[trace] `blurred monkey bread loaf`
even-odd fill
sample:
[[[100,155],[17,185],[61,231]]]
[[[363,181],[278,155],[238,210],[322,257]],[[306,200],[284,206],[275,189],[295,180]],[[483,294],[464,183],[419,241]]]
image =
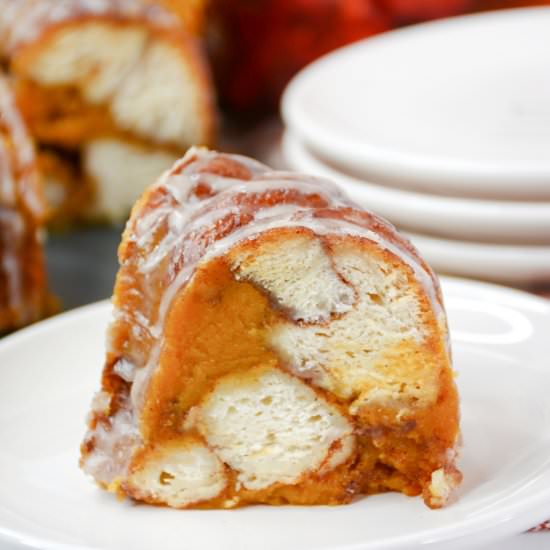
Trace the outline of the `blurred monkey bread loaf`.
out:
[[[474,8],[474,0],[251,0],[210,0],[208,4],[207,41],[210,47],[220,98],[223,104],[241,112],[277,109],[280,95],[290,78],[309,63],[334,49],[396,27],[403,24],[463,13]],[[166,3],[185,5],[186,0],[162,0]]]
[[[179,508],[196,507],[225,508],[257,503],[278,504],[338,504],[350,502],[355,496],[390,491],[422,496],[429,507],[442,507],[462,478],[455,466],[455,450],[459,436],[459,404],[452,369],[445,312],[437,279],[409,242],[387,222],[355,205],[330,182],[294,173],[273,171],[252,159],[194,148],[148,189],[134,207],[119,249],[120,266],[113,297],[114,309],[100,391],[94,396],[88,431],[81,448],[81,466],[102,488],[141,501]]]
[[[47,291],[45,267],[42,246],[42,229],[46,209],[42,194],[41,181],[37,168],[34,147],[23,122],[15,106],[13,93],[7,80],[0,76],[0,334],[20,327],[40,319],[53,311],[53,302]]]
[[[158,5],[150,5],[139,0],[0,0],[0,56],[14,83],[17,104],[38,147],[38,164],[45,177],[46,195],[55,220],[98,219],[124,220],[132,204],[150,181],[174,162],[192,144],[211,144],[214,135],[215,117],[212,88],[206,61],[197,42],[176,17]]]

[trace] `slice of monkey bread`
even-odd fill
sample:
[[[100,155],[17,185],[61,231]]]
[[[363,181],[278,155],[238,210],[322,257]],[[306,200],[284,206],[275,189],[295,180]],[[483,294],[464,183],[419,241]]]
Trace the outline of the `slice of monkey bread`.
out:
[[[120,267],[114,293],[114,313],[100,392],[95,396],[80,464],[102,487],[137,500],[176,507],[233,507],[252,503],[345,504],[358,495],[395,491],[422,496],[429,507],[442,507],[462,478],[454,464],[459,428],[458,398],[451,367],[446,319],[437,279],[409,242],[384,220],[356,206],[330,182],[294,173],[277,172],[248,158],[194,148],[141,197],[133,210],[119,250]]]

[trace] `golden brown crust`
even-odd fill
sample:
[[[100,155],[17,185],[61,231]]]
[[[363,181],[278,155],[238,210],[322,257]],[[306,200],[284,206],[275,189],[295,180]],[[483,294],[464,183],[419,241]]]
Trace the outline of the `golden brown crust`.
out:
[[[184,25],[187,30],[192,34],[198,36],[204,35],[207,31],[206,26],[206,9],[210,0],[146,0],[148,3],[153,4],[161,5],[169,11],[177,15]]]
[[[37,170],[33,146],[14,103],[13,95],[7,81],[0,77],[0,332],[10,330],[37,320],[51,312],[55,304],[47,292],[45,268],[40,235],[40,230],[45,214],[45,209],[40,180]]]
[[[46,209],[40,177],[36,169],[36,162],[33,142],[28,134],[27,129],[17,108],[11,84],[7,79],[0,75],[0,135],[1,175],[3,179],[0,189],[0,205],[9,206],[19,205],[38,223],[44,219]]]

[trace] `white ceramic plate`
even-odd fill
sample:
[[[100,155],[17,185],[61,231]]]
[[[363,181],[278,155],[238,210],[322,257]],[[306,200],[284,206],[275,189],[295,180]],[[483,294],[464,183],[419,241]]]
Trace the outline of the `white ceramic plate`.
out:
[[[499,542],[484,546],[479,550],[547,550],[550,546],[550,534],[536,534],[528,533],[509,538]],[[466,546],[463,550],[469,550]]]
[[[290,132],[286,132],[282,141],[283,154],[289,166],[293,169],[328,178],[341,185],[357,203],[385,217],[398,226],[408,227],[412,230],[434,234],[450,238],[506,243],[539,244],[550,244],[550,203],[529,203],[444,197],[440,196],[417,193],[370,183],[350,176],[325,163],[308,150],[304,143]]]
[[[315,150],[326,158],[358,171],[367,179],[438,193],[474,196],[550,199],[550,9],[540,8],[497,12],[450,19],[391,32],[355,44],[332,53],[306,68],[291,82],[283,98],[282,109],[286,124]]]
[[[423,256],[437,272],[461,276],[477,278],[503,283],[519,285],[530,285],[536,283],[545,283],[550,284],[550,247],[523,246],[477,243],[446,239],[406,232],[415,245]]]
[[[0,342],[0,547],[4,550],[30,548],[52,550],[375,550],[426,548],[443,549],[470,548],[518,533],[546,518],[550,503],[550,375],[549,302],[509,289],[457,280],[445,280],[444,291],[450,316],[455,360],[462,399],[464,448],[461,466],[466,477],[456,502],[443,510],[431,511],[418,499],[396,494],[376,495],[343,507],[252,507],[229,511],[180,511],[122,502],[98,489],[77,467],[78,447],[84,431],[84,420],[93,391],[97,389],[103,357],[105,330],[111,312],[108,302],[92,305],[30,327]]]

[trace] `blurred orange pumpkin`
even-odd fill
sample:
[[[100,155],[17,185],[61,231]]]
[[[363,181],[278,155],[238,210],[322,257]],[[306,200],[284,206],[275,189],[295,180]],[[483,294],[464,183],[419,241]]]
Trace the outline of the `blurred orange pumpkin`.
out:
[[[276,109],[282,91],[292,76],[307,64],[331,50],[357,40],[401,25],[485,9],[538,4],[550,4],[550,0],[209,0],[206,34],[212,56],[219,94],[222,104],[234,110],[255,114]],[[160,0],[166,5],[190,0]],[[204,0],[192,0],[200,5]]]
[[[382,0],[391,14],[393,19],[398,23],[406,23],[415,22],[460,14],[472,9],[474,4],[474,0]]]
[[[258,111],[276,107],[281,93],[289,79],[300,69],[326,52],[351,42],[391,28],[390,18],[375,0],[212,0],[211,7],[209,40],[217,77],[220,96],[226,105],[238,110]]]

